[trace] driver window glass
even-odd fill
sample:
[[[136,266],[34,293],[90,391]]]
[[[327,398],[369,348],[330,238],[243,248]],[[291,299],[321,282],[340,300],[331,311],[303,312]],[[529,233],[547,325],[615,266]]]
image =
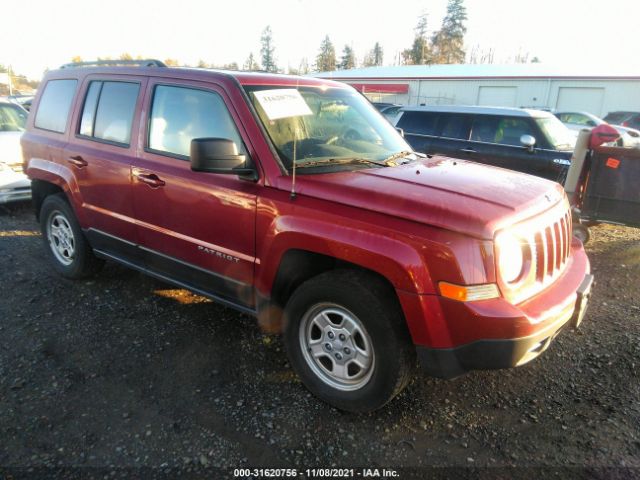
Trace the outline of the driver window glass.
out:
[[[527,120],[523,118],[509,117],[504,118],[496,116],[483,115],[479,115],[474,122],[471,139],[477,141],[507,145],[521,146],[520,137],[525,134],[535,136],[533,128]]]
[[[240,154],[246,154],[246,150],[233,120],[224,102],[220,96],[213,92],[181,87],[159,85],[155,87],[149,128],[148,145],[150,149],[157,151],[185,157],[189,157],[191,140],[195,138],[222,138],[234,141]]]
[[[526,119],[520,118],[505,118],[500,120],[496,134],[496,143],[517,146],[521,146],[520,139],[522,135],[530,135],[536,137],[530,124]]]

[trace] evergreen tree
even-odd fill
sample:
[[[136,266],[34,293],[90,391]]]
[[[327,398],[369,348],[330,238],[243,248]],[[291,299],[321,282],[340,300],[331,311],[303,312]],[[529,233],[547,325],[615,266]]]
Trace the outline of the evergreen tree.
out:
[[[356,67],[356,59],[355,54],[353,50],[349,45],[345,45],[340,62],[338,66],[339,69],[351,69]]]
[[[243,70],[253,71],[257,70],[260,70],[260,66],[257,61],[256,61],[252,52],[251,52],[249,56],[243,65]]]
[[[273,39],[272,32],[270,26],[267,26],[264,30],[261,37],[261,49],[262,65],[264,70],[268,72],[277,72],[278,70],[274,53],[276,48],[273,45]]]
[[[464,36],[467,30],[465,24],[467,19],[466,8],[464,5],[464,0],[448,0],[447,9],[447,13],[443,19],[441,29],[432,36],[432,45],[434,60],[438,63],[449,64],[464,63],[465,59],[464,40]]]
[[[336,58],[335,49],[328,35],[327,35],[321,43],[320,51],[316,58],[316,70],[321,72],[332,71],[336,70]]]
[[[300,62],[300,65],[298,71],[300,75],[304,75],[308,74],[310,70],[308,62],[308,59],[305,57],[303,57]]]
[[[420,65],[432,63],[432,59],[431,48],[427,36],[428,15],[424,13],[418,18],[418,23],[415,29],[415,34],[413,43],[411,48],[407,49],[402,52],[402,56],[405,64],[416,65]]]
[[[384,54],[383,49],[379,43],[380,42],[376,42],[372,51],[372,55],[373,65],[376,66],[382,66],[383,62],[383,58]]]

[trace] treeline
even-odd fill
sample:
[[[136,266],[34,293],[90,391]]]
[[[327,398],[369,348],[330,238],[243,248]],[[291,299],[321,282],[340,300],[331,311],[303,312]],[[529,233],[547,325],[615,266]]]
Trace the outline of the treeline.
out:
[[[13,94],[21,94],[25,93],[28,94],[38,87],[40,81],[30,80],[24,75],[12,71],[10,67],[0,64],[0,74],[8,74],[11,80],[12,87],[11,89]],[[0,96],[5,96],[10,94],[10,89],[8,84],[0,83]]]
[[[494,63],[494,53],[493,49],[485,50],[478,46],[474,46],[468,56],[465,47],[467,12],[463,0],[448,0],[446,13],[438,29],[430,30],[428,23],[428,13],[424,12],[419,16],[412,45],[395,55],[392,64],[411,65],[476,63]],[[358,59],[351,45],[344,45],[339,55],[328,34],[320,43],[318,52],[310,63],[307,57],[302,58],[298,66],[287,66],[286,73],[304,75],[312,71],[323,71],[344,70],[359,67],[382,66],[384,59],[384,51],[380,42],[376,42],[362,59]],[[170,66],[186,66],[234,70],[263,71],[274,73],[285,73],[285,69],[278,65],[272,28],[268,25],[261,33],[259,50],[257,54],[250,52],[245,61],[240,65],[236,62],[224,64],[210,63],[201,59],[194,65],[185,64],[176,59],[168,58],[163,62]],[[528,53],[519,52],[511,61],[515,63],[539,62],[538,57],[533,57],[530,61]],[[115,59],[125,60],[142,59],[140,56],[134,57],[126,52]],[[73,57],[72,61],[77,62],[82,61],[81,57]],[[98,59],[109,60],[113,58],[105,57]]]

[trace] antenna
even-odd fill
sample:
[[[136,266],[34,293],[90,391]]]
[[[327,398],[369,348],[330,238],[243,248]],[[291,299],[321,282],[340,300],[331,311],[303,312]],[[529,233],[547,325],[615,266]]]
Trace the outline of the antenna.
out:
[[[298,130],[297,125],[294,128],[293,158],[292,173],[292,186],[290,196],[290,200],[295,200],[297,195],[295,190],[296,174],[296,168],[297,140],[297,136]],[[300,89],[299,88],[299,77],[296,81],[296,90]]]
[[[295,184],[296,180],[296,157],[297,139],[297,135],[298,129],[294,128],[293,158],[292,173],[292,187],[290,195],[290,199],[293,200],[296,198]]]

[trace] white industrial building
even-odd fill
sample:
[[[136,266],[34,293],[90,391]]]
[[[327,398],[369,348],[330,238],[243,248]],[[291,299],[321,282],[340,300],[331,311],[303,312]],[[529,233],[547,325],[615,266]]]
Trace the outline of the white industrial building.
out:
[[[492,64],[470,65],[426,65],[375,67],[317,73],[313,76],[347,82],[375,101],[382,101],[410,105],[443,105],[447,104],[522,107],[586,111],[604,117],[608,112],[618,110],[640,111],[640,72],[606,70],[591,66],[575,69],[537,64],[496,65]]]

